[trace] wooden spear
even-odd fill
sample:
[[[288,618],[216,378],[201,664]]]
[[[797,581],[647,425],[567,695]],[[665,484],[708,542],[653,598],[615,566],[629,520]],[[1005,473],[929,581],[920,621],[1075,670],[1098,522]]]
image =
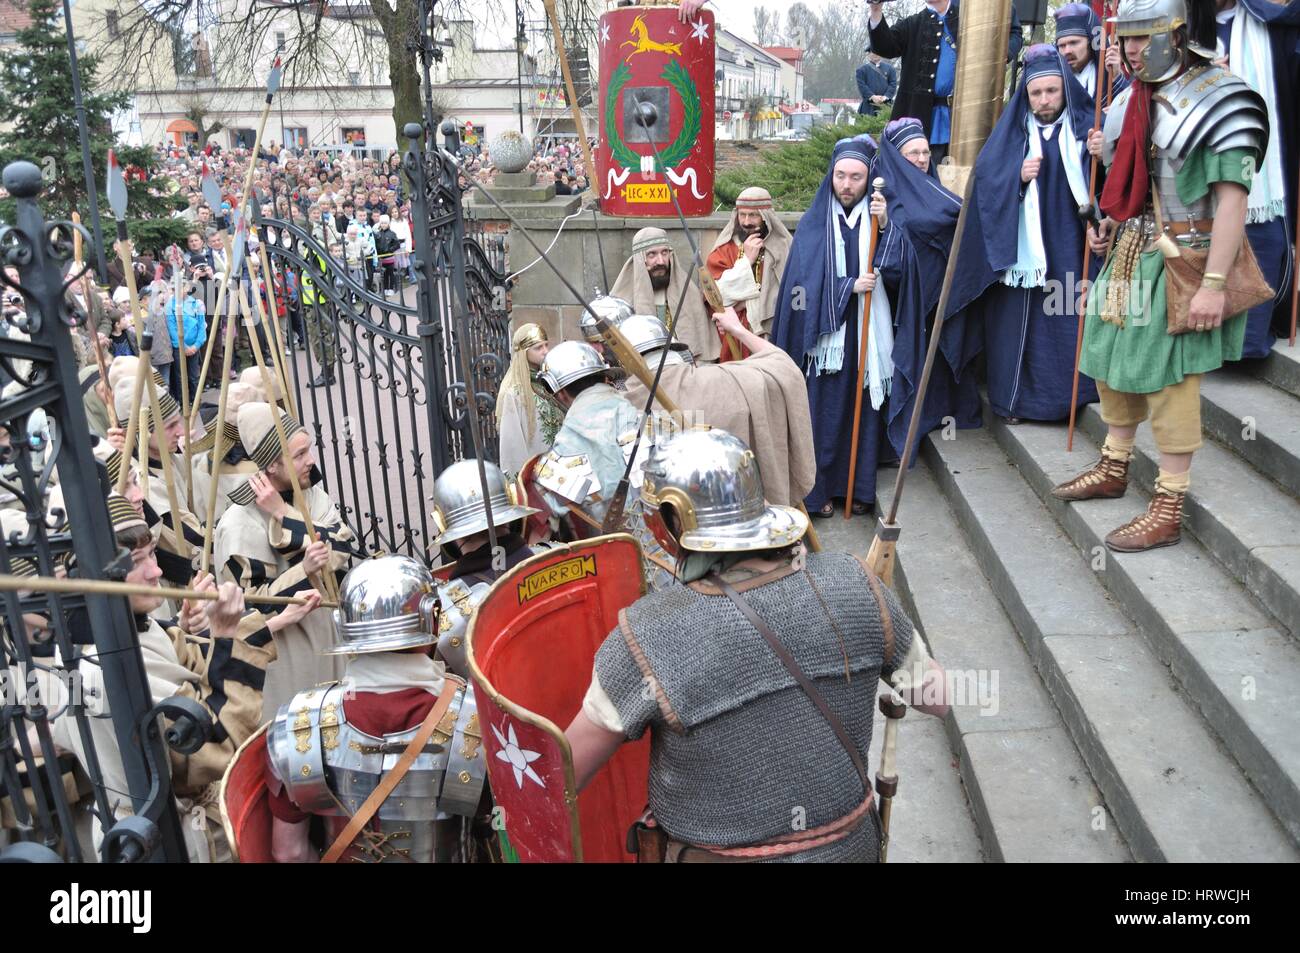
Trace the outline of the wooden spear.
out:
[[[299,481],[281,416],[281,408],[274,402],[270,402],[274,427],[280,447],[282,465],[291,487],[295,506],[303,520],[307,537],[315,542],[320,540],[314,526],[304,492]],[[239,304],[252,344],[251,349],[258,367],[264,377],[268,373],[257,342],[247,298],[241,285],[238,290]],[[312,580],[313,584],[325,598],[337,600],[338,595],[334,588],[333,574],[327,564],[318,581]],[[260,297],[257,295],[259,315],[262,311]]]
[[[215,343],[218,338],[227,291],[230,268],[230,239],[226,225],[227,221],[224,215],[218,219],[222,224],[218,234],[226,255],[227,265],[214,307],[213,318],[213,332],[209,335],[201,367],[199,391],[200,396],[209,371]],[[221,204],[221,192],[205,160],[202,165],[201,187],[206,201],[213,210],[214,215],[218,214]],[[201,399],[197,399],[187,421],[187,432],[192,431],[199,412]],[[230,367],[226,366],[223,381],[228,380]]]
[[[552,26],[555,44],[565,83],[567,97],[571,110],[579,143],[582,150],[588,173],[588,181],[593,192],[598,194],[598,179],[596,167],[587,136],[581,108],[578,104],[578,100],[564,43],[555,0],[542,0]]]
[[[0,591],[23,591],[79,595],[85,594],[130,596],[134,595],[157,596],[161,598],[189,600],[216,601],[219,597],[217,590],[205,591],[190,589],[177,589],[112,581],[75,578],[60,578],[40,576],[31,577],[0,574]],[[250,594],[246,592],[244,598],[247,603],[288,606],[305,604],[307,600],[303,597],[274,596]],[[320,607],[335,608],[338,604],[322,601]]]
[[[150,429],[154,431],[170,508],[172,528],[179,555],[188,560],[191,556],[189,544],[185,537],[172,466],[172,452],[163,443],[163,424],[156,386],[152,380],[145,380],[144,375],[150,375],[150,352],[142,347],[138,366],[132,410],[133,422],[141,412],[141,389],[148,394],[151,427],[140,426],[141,466],[142,479],[147,487],[149,464],[147,449],[148,433]],[[108,155],[108,199],[116,221],[117,237],[115,248],[123,267],[132,315],[138,341],[144,341],[144,323],[132,266],[133,248],[127,232],[125,215],[127,194],[124,176],[114,153],[111,149]],[[124,462],[121,473],[125,478],[128,468]]]
[[[224,322],[223,334],[221,385],[219,391],[218,414],[214,422],[215,431],[213,448],[211,454],[211,478],[209,482],[204,525],[204,535],[199,572],[209,571],[215,525],[219,478],[223,459],[228,450],[224,443],[225,434],[224,425],[227,409],[228,387],[236,333],[234,315]],[[223,234],[228,270],[235,265],[235,249],[239,251],[241,267],[244,245],[242,230],[246,228],[241,217],[236,223],[236,238],[233,249],[227,237]],[[218,301],[223,300],[225,288],[223,284]]]
[[[227,267],[218,294],[215,320],[221,320],[224,303],[233,274],[242,268],[242,260],[247,238],[246,211],[257,164],[257,156],[274,97],[282,78],[281,58],[277,56],[268,76],[265,99],[242,189],[238,208],[234,210],[236,233],[233,251],[227,244]],[[222,438],[227,405],[230,371],[234,345],[235,318],[232,314],[226,321],[226,330],[223,336],[223,362],[218,405],[218,414],[214,425],[217,429],[212,454],[213,470],[209,488],[207,519],[204,526],[204,543],[200,561],[200,571],[209,571],[215,515],[219,466],[225,452]],[[205,163],[202,184],[205,196],[209,203],[220,199],[219,190]],[[204,362],[202,375],[206,376],[210,360],[213,335]],[[194,413],[198,411],[199,401],[195,402]]]
[[[858,372],[855,393],[853,422],[850,441],[849,469],[844,511],[844,520],[850,520],[856,472],[858,441],[862,410],[862,397],[866,379],[866,368],[870,331],[870,311],[872,302],[873,290],[867,290],[863,299],[862,325],[859,335]],[[874,272],[873,260],[879,233],[879,218],[870,215],[870,229],[866,262],[860,263],[860,268],[865,265],[866,275]],[[885,184],[883,177],[876,177],[872,183],[873,193],[879,193]]]
[[[263,283],[266,288],[266,306],[271,311],[268,334],[271,344],[272,360],[281,391],[282,398],[281,402],[287,412],[295,418],[299,417],[289,384],[289,374],[283,359],[284,351],[278,320],[273,303],[275,299],[274,275],[271,270],[265,247],[266,243],[259,240],[258,247]],[[254,287],[254,295],[259,303],[259,311],[262,311],[262,296]],[[264,326],[268,325],[265,314],[261,314]]]
[[[1089,204],[1079,209],[1079,213],[1085,224],[1085,236],[1081,270],[1082,282],[1086,288],[1089,279],[1089,268],[1091,253],[1086,236],[1086,228],[1094,221],[1100,222],[1101,217],[1097,212],[1097,183],[1100,157],[1093,155],[1090,162],[1089,191]],[[1067,435],[1067,452],[1072,452],[1073,438],[1075,428],[1079,388],[1081,351],[1083,340],[1086,308],[1079,307],[1077,316],[1076,347]],[[1104,28],[1101,32],[1096,74],[1093,130],[1100,130],[1103,104],[1101,77],[1106,70],[1105,63],[1107,48],[1107,32]],[[1110,93],[1113,94],[1114,76],[1110,74]]]
[[[96,304],[91,292],[90,271],[87,267],[81,278],[86,317],[103,388],[108,388],[108,363],[101,344],[95,314]],[[79,269],[83,267],[83,241],[79,230],[74,229],[74,268]],[[96,388],[96,392],[105,404],[111,425],[116,426],[116,417],[110,394],[106,399],[101,391]],[[80,224],[80,214],[74,210],[71,217],[74,224]]]
[[[1293,246],[1292,291],[1291,323],[1289,339],[1289,347],[1294,347],[1297,334],[1297,319],[1300,314],[1300,273],[1296,273],[1300,270],[1300,235],[1297,235]],[[1297,221],[1300,221],[1300,173],[1297,175]]]
[[[173,245],[171,249],[170,258],[173,269],[173,297],[175,304],[180,370],[182,399],[181,403],[182,417],[186,424],[183,448],[184,470],[186,477],[186,507],[192,513],[194,508],[193,495],[193,476],[190,422],[190,396],[185,349],[185,332],[183,316],[184,289],[183,262],[179,246]]]

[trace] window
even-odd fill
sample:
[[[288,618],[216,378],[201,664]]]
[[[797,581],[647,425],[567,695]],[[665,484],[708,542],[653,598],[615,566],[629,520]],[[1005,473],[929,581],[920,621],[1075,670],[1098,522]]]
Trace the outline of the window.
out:
[[[276,46],[276,52],[283,52],[286,48],[286,34],[283,32],[276,32],[275,36]]]
[[[357,72],[348,72],[348,81],[349,85],[356,86],[360,84],[360,74]]]
[[[289,127],[285,126],[283,130],[283,141],[286,146],[293,149],[304,149],[308,148],[308,132],[306,127]]]
[[[116,39],[120,37],[120,32],[119,13],[116,11],[109,11],[106,15],[106,23],[107,33],[110,39]]]

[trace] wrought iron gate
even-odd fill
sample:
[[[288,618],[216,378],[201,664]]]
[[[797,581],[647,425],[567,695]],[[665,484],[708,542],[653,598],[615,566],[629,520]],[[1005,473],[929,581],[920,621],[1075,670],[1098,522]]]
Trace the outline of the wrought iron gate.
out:
[[[454,169],[439,153],[418,150],[414,139],[403,160],[411,193],[415,267],[420,275],[411,304],[409,290],[395,301],[373,287],[379,276],[349,271],[302,223],[254,215],[276,277],[297,288],[297,307],[311,346],[294,350],[287,369],[296,408],[314,435],[324,482],[365,549],[427,558],[433,532],[429,499],[435,478],[448,464],[472,455],[468,413],[477,413],[488,459],[497,460],[495,398],[507,365],[509,321],[506,305],[503,243],[465,219]],[[459,360],[453,309],[455,275],[463,268],[474,358],[468,389]],[[458,146],[454,133],[447,140],[453,155]],[[335,340],[334,355],[321,341]],[[323,374],[321,386],[309,386]]]
[[[94,809],[107,832],[100,852],[104,860],[186,859],[158,718],[164,713],[172,720],[166,739],[179,750],[205,739],[210,723],[200,709],[181,699],[152,699],[130,606],[123,596],[35,594],[21,590],[4,592],[3,632],[0,636],[0,809],[4,816],[0,855],[7,860],[82,860],[84,855],[76,837],[77,817],[65,787],[77,759],[91,783]],[[14,324],[24,337],[0,334],[0,368],[12,382],[0,397],[0,491],[6,518],[0,537],[0,573],[50,577],[74,555],[76,577],[89,580],[123,578],[130,567],[130,554],[119,552],[107,514],[105,470],[94,461],[70,332],[75,319],[64,294],[80,273],[62,274],[72,255],[72,223],[44,221],[35,200],[42,186],[40,169],[19,161],[4,168],[3,184],[17,200],[16,221],[0,227],[0,256],[19,272],[17,280],[0,273],[0,281],[23,297],[24,311]],[[96,751],[90,719],[111,717],[116,743],[112,750]],[[102,769],[110,758],[120,762],[128,791],[107,789]],[[68,730],[66,746],[79,750],[79,759],[57,750],[51,726],[57,716]],[[102,674],[103,698],[93,699],[84,675],[96,669]],[[56,478],[62,489],[62,506],[50,506],[49,489]],[[115,821],[116,804],[131,808],[131,815]]]

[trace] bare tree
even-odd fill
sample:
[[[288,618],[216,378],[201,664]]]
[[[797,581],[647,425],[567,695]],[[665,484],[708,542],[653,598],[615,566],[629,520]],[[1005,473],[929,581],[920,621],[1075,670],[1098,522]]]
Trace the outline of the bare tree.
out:
[[[778,8],[769,8],[760,5],[754,9],[754,27],[757,44],[765,47],[779,43],[782,39],[780,28],[780,13]]]
[[[225,126],[221,120],[212,118],[213,107],[211,99],[205,95],[200,90],[196,89],[184,98],[182,102],[185,117],[195,125],[198,138],[198,144],[200,148],[206,146],[210,138],[223,130]]]
[[[340,79],[352,72],[371,76],[374,67],[386,62],[393,103],[393,117],[399,136],[405,124],[423,119],[422,76],[419,46],[422,31],[417,0],[177,0],[118,0],[117,17],[99,19],[82,32],[86,40],[104,52],[105,76],[113,76],[113,88],[162,94],[207,78],[211,85],[229,88],[257,87],[264,83],[274,55],[282,57],[285,87],[312,86],[322,90],[341,86]],[[514,0],[430,0],[434,15],[443,21],[470,20],[479,28],[493,29],[514,23]],[[557,0],[558,13],[568,44],[591,48],[595,42],[597,17],[603,6],[598,0]],[[201,76],[196,66],[202,59],[180,39],[202,33],[210,38],[210,78]],[[531,0],[521,0],[526,10]]]

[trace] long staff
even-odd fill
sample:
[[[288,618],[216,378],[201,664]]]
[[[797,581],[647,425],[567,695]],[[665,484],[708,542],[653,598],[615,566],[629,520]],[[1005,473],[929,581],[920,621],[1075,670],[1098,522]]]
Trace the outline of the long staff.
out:
[[[268,76],[265,99],[243,184],[238,208],[234,210],[236,234],[233,247],[227,249],[227,267],[219,290],[214,321],[225,319],[225,332],[223,336],[223,365],[220,385],[217,415],[215,419],[216,435],[212,452],[212,474],[204,532],[204,543],[200,561],[200,571],[208,571],[211,557],[220,462],[224,456],[223,436],[231,365],[234,346],[236,314],[223,315],[223,308],[232,276],[238,271],[242,271],[244,251],[247,243],[247,206],[257,165],[257,157],[275,93],[279,87],[282,75],[281,60],[278,55]],[[221,196],[205,165],[202,183],[205,196],[210,203]],[[214,334],[203,364],[202,376],[206,376],[211,356],[211,346],[216,339]],[[279,414],[273,414],[277,424]],[[197,413],[199,401],[193,411]],[[188,426],[194,427],[192,418]]]
[[[204,591],[189,589],[177,589],[104,580],[48,577],[43,576],[31,577],[0,574],[0,591],[23,591],[79,595],[92,594],[131,596],[136,595],[153,595],[172,599],[210,601],[215,601],[220,597],[216,590]],[[302,597],[259,595],[245,592],[246,603],[274,605],[304,605],[307,600]],[[322,601],[321,607],[335,607],[329,603]]]
[[[1076,346],[1067,436],[1067,452],[1072,452],[1079,388],[1081,354],[1084,331],[1086,308],[1079,307],[1077,319]],[[1101,32],[1096,72],[1094,117],[1093,130],[1101,129],[1102,105],[1103,101],[1101,77],[1105,69],[1105,60],[1107,48],[1107,32],[1104,28]],[[1097,211],[1097,182],[1099,170],[1099,156],[1092,155],[1090,163],[1089,190],[1089,204],[1080,210],[1080,217],[1084,219],[1085,227],[1093,221],[1101,221]],[[1083,258],[1080,273],[1085,286],[1088,280],[1091,251],[1085,235]],[[1110,74],[1110,90],[1113,94],[1114,76]]]
[[[175,308],[179,349],[178,357],[180,368],[182,400],[182,417],[188,429],[190,418],[190,394],[187,368],[185,328],[183,316],[184,284],[181,253],[178,246],[173,245],[170,257],[173,269],[173,297]],[[190,432],[187,428],[183,445],[184,471],[186,475],[186,504],[189,511],[193,512],[193,474]]]
[[[149,461],[146,448],[149,429],[153,430],[161,463],[171,516],[172,528],[178,552],[183,558],[190,559],[189,543],[185,536],[172,468],[172,454],[163,442],[163,425],[156,386],[152,380],[146,380],[151,362],[149,349],[142,346],[137,371],[126,446],[130,448],[130,426],[137,421],[141,412],[142,390],[148,395],[151,427],[140,426],[139,432],[142,480],[148,485]],[[117,234],[115,247],[123,268],[137,340],[145,341],[144,322],[132,265],[133,249],[127,230],[125,217],[127,193],[124,176],[114,153],[111,149],[108,154],[108,199],[115,218]],[[124,460],[121,476],[126,477],[129,468]]]
[[[855,391],[854,413],[850,444],[848,483],[845,499],[844,520],[850,520],[856,472],[857,454],[862,408],[863,391],[866,383],[866,366],[870,333],[870,317],[873,289],[865,292],[862,311],[863,317],[859,340],[857,384]],[[867,273],[874,273],[873,261],[879,234],[879,218],[870,215],[870,229],[866,265]],[[884,178],[876,177],[872,183],[873,192],[879,192],[885,185]]]
[[[212,331],[209,335],[199,375],[200,395],[207,379],[216,341],[224,336],[220,331],[222,320],[228,325],[232,319],[224,314],[224,305],[229,281],[222,279],[212,314]],[[205,199],[216,216],[223,202],[220,189],[205,159],[202,165],[201,186]],[[226,255],[226,273],[230,272],[230,241],[227,216],[218,216],[219,227],[218,236]],[[193,430],[201,402],[197,398],[187,423],[188,432]],[[223,381],[229,378],[229,370],[227,366]]]
[[[97,308],[97,303],[91,292],[90,268],[87,268],[81,279],[83,296],[85,303],[86,318],[95,356],[103,387],[108,388],[108,363],[101,344],[95,315]],[[79,230],[74,229],[74,269],[82,269],[84,262],[83,241]],[[96,392],[104,402],[108,411],[109,420],[115,425],[115,413],[111,398],[104,398],[102,392],[97,387]],[[80,224],[80,215],[75,210],[72,214],[72,221],[76,224]]]
[[[314,541],[319,540],[302,487],[298,479],[282,418],[280,407],[271,402],[273,423],[280,447],[282,466],[291,486],[294,502],[304,524],[307,538]],[[264,379],[268,373],[257,342],[252,318],[244,288],[240,285],[238,291],[238,303],[253,345],[251,349],[258,367]],[[328,566],[321,572],[319,581],[312,580],[313,584],[325,598],[337,601],[337,593],[333,587],[334,577]],[[260,296],[255,296],[260,317],[262,313]]]
[[[1297,319],[1300,314],[1300,273],[1300,234],[1297,234],[1293,247],[1292,274],[1292,295],[1291,322],[1289,340],[1289,347],[1294,347],[1297,334]],[[1297,175],[1297,225],[1300,226],[1300,173]],[[1300,233],[1300,227],[1296,230]]]

